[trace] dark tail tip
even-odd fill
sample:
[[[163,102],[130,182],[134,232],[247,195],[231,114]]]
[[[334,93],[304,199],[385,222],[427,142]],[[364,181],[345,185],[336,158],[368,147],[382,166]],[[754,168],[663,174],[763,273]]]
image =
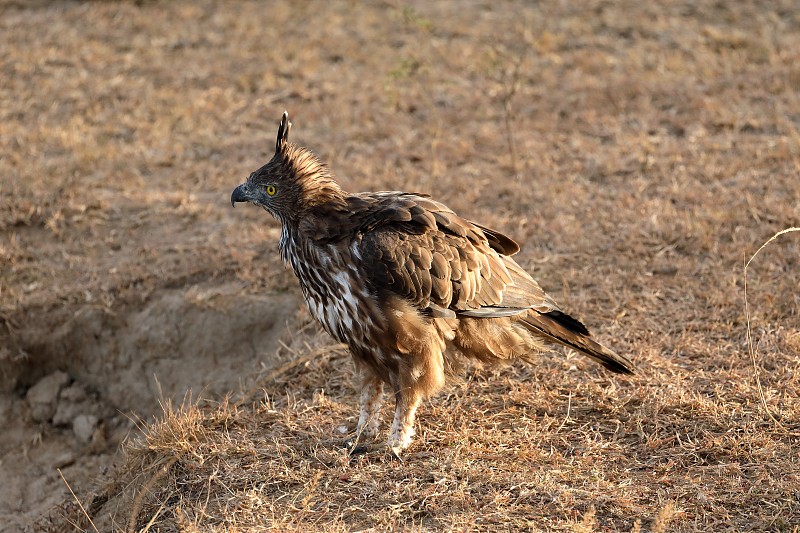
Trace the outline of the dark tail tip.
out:
[[[533,311],[523,319],[524,323],[536,331],[556,342],[576,350],[596,361],[612,372],[620,374],[633,374],[635,370],[633,362],[626,357],[618,354],[612,350],[593,340],[589,335],[588,329],[578,320],[560,311],[552,311],[545,313],[540,313]]]
[[[626,375],[632,375],[635,371],[632,361],[598,344],[605,351],[589,354],[599,362],[607,369],[615,373]]]

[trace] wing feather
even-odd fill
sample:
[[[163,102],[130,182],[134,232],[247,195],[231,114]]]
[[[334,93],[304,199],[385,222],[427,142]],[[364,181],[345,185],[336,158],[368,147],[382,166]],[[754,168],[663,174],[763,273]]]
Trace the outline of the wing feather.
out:
[[[373,287],[380,291],[389,291],[405,298],[421,309],[428,309],[433,316],[445,316],[452,312],[466,316],[485,317],[513,316],[534,308],[545,313],[559,309],[530,276],[509,256],[520,249],[514,241],[500,233],[472,223],[460,217],[444,205],[428,198],[408,193],[381,192],[358,195],[347,215],[358,230],[359,253],[364,259],[365,274]]]

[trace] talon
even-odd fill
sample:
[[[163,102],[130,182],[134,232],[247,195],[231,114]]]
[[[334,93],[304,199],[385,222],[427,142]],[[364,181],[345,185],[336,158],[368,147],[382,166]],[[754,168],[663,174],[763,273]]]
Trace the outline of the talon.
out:
[[[370,451],[370,447],[364,444],[360,444],[355,446],[349,450],[348,454],[350,458],[354,458],[368,453]]]
[[[362,442],[362,438],[356,433],[352,433],[344,439],[346,440],[341,441],[339,445],[343,448],[350,449],[360,446],[363,446]]]
[[[405,462],[404,461],[400,454],[403,451],[398,447],[391,447],[393,448],[389,448],[391,458],[400,462],[401,463]]]

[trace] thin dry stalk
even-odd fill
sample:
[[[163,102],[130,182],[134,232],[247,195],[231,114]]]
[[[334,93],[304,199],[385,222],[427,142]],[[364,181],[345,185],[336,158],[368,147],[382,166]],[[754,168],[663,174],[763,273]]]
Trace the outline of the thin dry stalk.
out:
[[[518,90],[520,82],[520,73],[525,57],[522,54],[515,59],[513,69],[509,78],[506,82],[505,91],[503,97],[504,124],[511,166],[514,176],[518,176],[517,157],[517,153],[513,130],[511,123],[513,114],[513,100]]]
[[[78,499],[70,485],[67,481],[62,472],[60,468],[57,468],[58,473],[65,484],[76,503],[77,503],[83,514],[87,519],[95,532],[100,533],[92,520],[92,519],[85,509],[80,500]]]
[[[758,250],[754,253],[744,266],[744,300],[746,324],[746,335],[748,346],[749,355],[752,363],[757,387],[762,405],[764,410],[772,422],[784,432],[788,431],[782,423],[773,415],[768,406],[760,378],[760,369],[756,357],[756,350],[753,342],[751,328],[751,318],[748,301],[747,292],[747,274],[748,268],[757,255],[768,245],[780,236],[787,233],[800,231],[800,227],[791,227],[778,232],[760,246]]]

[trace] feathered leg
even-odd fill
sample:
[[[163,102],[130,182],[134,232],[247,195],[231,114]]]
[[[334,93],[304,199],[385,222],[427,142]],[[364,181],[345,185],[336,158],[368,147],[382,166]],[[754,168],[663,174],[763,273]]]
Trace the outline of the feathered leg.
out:
[[[398,298],[389,301],[387,316],[389,323],[389,330],[393,335],[394,352],[390,357],[397,358],[392,366],[398,369],[389,379],[395,395],[396,408],[388,445],[396,455],[410,445],[414,430],[414,423],[416,412],[423,398],[431,396],[442,387],[445,381],[443,351],[445,347],[446,327],[437,327],[436,323],[427,317],[423,317],[416,308]]]
[[[395,454],[399,456],[400,452],[407,448],[410,444],[415,431],[414,424],[416,412],[423,398],[420,390],[411,390],[408,389],[395,392],[396,402],[396,407],[395,414],[389,438],[388,445]]]
[[[361,437],[372,438],[376,436],[379,430],[380,426],[379,412],[383,402],[383,382],[368,368],[359,364],[359,372],[361,381],[360,404],[360,414],[356,430],[356,436]]]
[[[401,367],[401,371],[393,380],[396,403],[395,414],[388,442],[389,447],[397,454],[409,446],[414,434],[414,424],[416,412],[423,398],[430,396],[442,387],[445,381],[444,372],[444,365],[441,340],[431,335],[425,340],[429,342],[422,342],[417,345],[418,351],[404,355],[408,364]]]

